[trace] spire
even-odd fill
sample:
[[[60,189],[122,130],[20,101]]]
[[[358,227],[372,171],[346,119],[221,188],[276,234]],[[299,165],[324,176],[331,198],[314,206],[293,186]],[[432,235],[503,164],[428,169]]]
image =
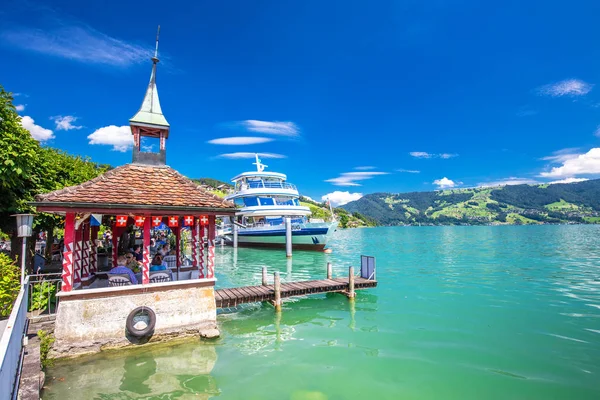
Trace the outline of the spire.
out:
[[[130,119],[130,124],[132,125],[148,127],[150,128],[169,129],[169,124],[163,114],[160,105],[158,93],[156,85],[156,73],[157,65],[159,61],[158,56],[158,50],[160,26],[158,26],[155,51],[154,55],[151,59],[153,63],[151,75],[144,99],[140,108],[133,118]]]

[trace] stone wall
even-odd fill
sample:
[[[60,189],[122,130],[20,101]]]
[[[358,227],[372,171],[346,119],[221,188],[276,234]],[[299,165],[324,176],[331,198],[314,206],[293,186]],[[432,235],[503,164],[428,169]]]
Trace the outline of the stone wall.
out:
[[[214,280],[195,280],[184,283],[170,283],[97,289],[78,290],[68,293],[60,293],[60,304],[57,313],[55,331],[55,341],[52,356],[63,357],[99,351],[106,348],[134,345],[149,341],[152,342],[163,341],[170,338],[192,335],[207,337],[215,337],[219,335],[216,323],[216,310],[214,288]],[[131,311],[139,306],[147,306],[156,313],[156,323],[153,336],[141,342],[137,339],[129,336],[126,330],[126,320]]]

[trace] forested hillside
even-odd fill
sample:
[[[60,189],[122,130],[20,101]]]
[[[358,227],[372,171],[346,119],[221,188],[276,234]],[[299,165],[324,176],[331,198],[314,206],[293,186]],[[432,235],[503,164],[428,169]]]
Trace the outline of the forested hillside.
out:
[[[521,185],[485,188],[460,189],[429,192],[417,192],[397,194],[387,193],[376,193],[367,195],[342,207],[351,213],[357,212],[381,225],[403,225],[424,224],[447,225],[470,224],[528,224],[551,223],[600,223],[600,180],[589,181],[567,184]]]

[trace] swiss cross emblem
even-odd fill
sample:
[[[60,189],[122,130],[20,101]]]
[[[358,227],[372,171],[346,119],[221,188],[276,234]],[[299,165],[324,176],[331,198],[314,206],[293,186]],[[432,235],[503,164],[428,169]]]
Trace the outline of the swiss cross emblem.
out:
[[[126,216],[124,216],[120,215],[122,216],[117,216],[116,221],[116,226],[119,227],[124,227],[127,225],[128,217]]]
[[[159,227],[162,222],[162,216],[153,216],[152,219],[152,226],[155,227]]]
[[[201,225],[207,225],[208,223],[208,217],[205,215],[201,215],[200,217],[200,221]]]
[[[184,219],[184,225],[187,226],[192,226],[194,222],[194,217],[192,216],[185,216]]]
[[[171,227],[178,227],[179,225],[179,218],[176,216],[170,216],[168,220],[168,226]]]
[[[135,225],[139,227],[142,227],[144,225],[145,217],[141,216],[136,216],[135,219]]]

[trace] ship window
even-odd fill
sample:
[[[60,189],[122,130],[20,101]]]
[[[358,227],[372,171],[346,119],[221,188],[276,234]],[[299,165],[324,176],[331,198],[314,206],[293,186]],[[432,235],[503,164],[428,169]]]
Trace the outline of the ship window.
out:
[[[242,198],[235,198],[234,200],[234,204],[237,206],[242,207],[244,206],[244,199]]]
[[[269,205],[275,205],[274,200],[273,198],[269,198],[261,197],[260,199],[259,197],[260,203],[260,205],[264,205],[262,206]]]
[[[258,199],[255,197],[246,197],[248,198],[244,198],[245,205],[248,206],[258,206]]]

